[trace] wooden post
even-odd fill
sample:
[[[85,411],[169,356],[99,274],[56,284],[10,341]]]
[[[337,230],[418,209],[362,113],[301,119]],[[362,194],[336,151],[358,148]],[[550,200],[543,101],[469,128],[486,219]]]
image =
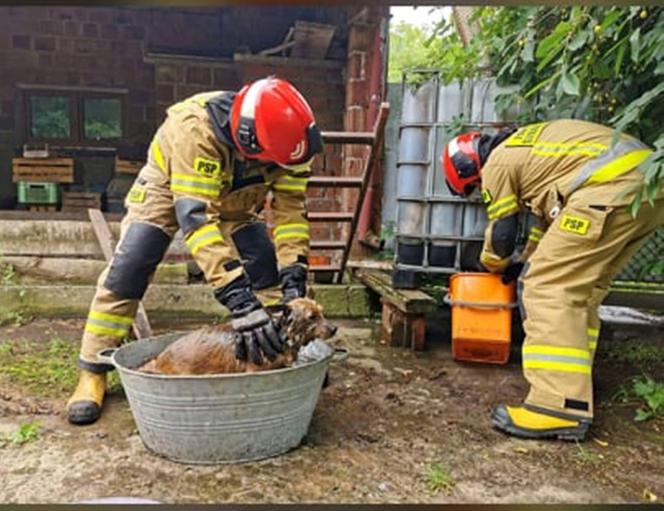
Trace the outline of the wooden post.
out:
[[[115,241],[112,233],[101,211],[96,209],[87,209],[93,229],[97,238],[106,262],[110,261],[113,256]],[[132,327],[137,339],[147,338],[152,336],[152,330],[143,304],[139,303],[135,319]]]

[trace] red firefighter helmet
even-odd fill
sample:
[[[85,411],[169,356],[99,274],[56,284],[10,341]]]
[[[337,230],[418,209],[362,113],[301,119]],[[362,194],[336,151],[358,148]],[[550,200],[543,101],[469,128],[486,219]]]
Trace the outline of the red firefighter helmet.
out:
[[[467,196],[472,192],[481,177],[480,172],[481,166],[478,147],[481,135],[479,132],[468,132],[452,139],[445,147],[441,156],[441,161],[446,181],[448,186],[452,192],[458,195]]]
[[[275,77],[268,77],[246,85],[237,94],[231,110],[231,134],[240,153],[246,158],[272,161],[283,167],[296,168],[309,162],[315,154],[322,151],[322,140],[312,110],[304,98],[293,85],[286,81]]]

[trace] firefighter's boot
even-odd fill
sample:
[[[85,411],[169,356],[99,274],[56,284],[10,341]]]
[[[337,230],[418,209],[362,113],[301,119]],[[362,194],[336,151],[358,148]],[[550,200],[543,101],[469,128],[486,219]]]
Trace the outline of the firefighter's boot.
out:
[[[75,391],[67,403],[67,416],[70,423],[80,425],[90,424],[96,421],[100,415],[106,388],[106,373],[96,373],[83,369],[81,369],[78,385]]]
[[[530,410],[524,407],[514,407],[499,405],[492,410],[491,420],[493,425],[500,430],[513,436],[529,439],[536,439],[553,438],[561,440],[583,440],[589,427],[589,421],[566,419]]]

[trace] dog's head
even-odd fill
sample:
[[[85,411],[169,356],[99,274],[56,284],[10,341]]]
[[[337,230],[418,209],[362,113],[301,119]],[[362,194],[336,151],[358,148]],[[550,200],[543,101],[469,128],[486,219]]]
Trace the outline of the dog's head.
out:
[[[337,328],[324,318],[322,307],[312,299],[306,298],[298,298],[291,301],[285,306],[281,320],[281,326],[289,340],[293,343],[294,347],[298,347],[303,346],[315,339],[329,339],[335,335]]]

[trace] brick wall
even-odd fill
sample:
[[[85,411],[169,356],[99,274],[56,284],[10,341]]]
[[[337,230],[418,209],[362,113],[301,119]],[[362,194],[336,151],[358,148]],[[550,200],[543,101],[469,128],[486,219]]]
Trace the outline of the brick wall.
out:
[[[19,84],[53,87],[120,89],[126,91],[127,133],[121,145],[134,155],[143,154],[168,105],[197,92],[218,89],[236,89],[247,81],[274,74],[292,81],[309,101],[322,130],[366,130],[370,102],[369,76],[373,58],[372,46],[378,19],[374,10],[349,26],[343,22],[358,11],[353,8],[347,10],[319,9],[291,13],[299,19],[335,23],[339,27],[327,60],[290,59],[233,53],[233,44],[241,45],[240,35],[253,52],[266,44],[279,43],[290,23],[281,17],[278,31],[266,16],[256,16],[255,10],[222,8],[169,10],[168,14],[154,8],[10,7],[0,9],[0,154],[0,208],[9,206],[15,193],[11,178],[11,157],[24,140],[18,123],[22,94]],[[326,146],[324,155],[316,158],[313,172],[328,175],[354,175],[361,170],[363,152],[355,148],[346,149],[343,155],[340,146]],[[204,19],[205,40],[216,39],[217,26],[239,26],[261,20],[266,23],[259,43],[247,39],[247,30],[220,41],[219,57],[180,55],[176,53],[211,53],[215,45],[199,43],[202,35],[185,29]],[[310,190],[309,208],[313,211],[349,211],[354,201],[352,194],[329,190]],[[313,237],[317,239],[341,239],[341,226],[313,225]],[[263,33],[270,30],[276,31],[270,37]]]
[[[322,129],[341,129],[343,121],[342,105],[344,101],[343,60],[289,62],[280,58],[251,60],[234,63],[231,57],[238,47],[250,47],[254,50],[277,44],[282,40],[289,25],[296,19],[333,23],[339,26],[327,58],[337,58],[345,52],[347,32],[343,22],[347,16],[344,9],[299,8],[265,8],[274,14],[267,17],[264,10],[223,8],[162,9],[150,8],[30,7],[0,7],[0,147],[0,208],[11,206],[16,191],[11,179],[11,158],[24,141],[23,129],[19,124],[23,117],[21,84],[49,87],[114,89],[126,91],[127,129],[121,145],[131,155],[142,155],[168,104],[200,91],[215,89],[236,89],[246,80],[274,73],[292,80],[311,102]],[[218,27],[255,26],[264,23],[253,40],[248,30],[222,31]],[[208,54],[212,52],[230,56],[223,59],[188,55],[192,53]],[[315,207],[320,207],[329,197],[316,197]],[[272,23],[278,13],[279,24]],[[164,58],[164,50],[172,54]]]

